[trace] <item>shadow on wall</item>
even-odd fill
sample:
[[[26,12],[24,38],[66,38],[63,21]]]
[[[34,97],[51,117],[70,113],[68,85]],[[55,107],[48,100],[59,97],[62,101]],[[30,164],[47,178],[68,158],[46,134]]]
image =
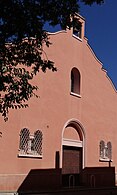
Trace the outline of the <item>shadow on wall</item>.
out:
[[[78,181],[76,186],[75,184],[75,180],[74,181],[72,180],[72,185],[69,185],[69,180],[66,176],[68,175],[62,175],[62,169],[58,168],[59,169],[39,169],[31,170],[27,176],[22,183],[17,192],[18,192],[19,195],[26,193],[32,193],[30,192],[36,193],[43,192],[47,192],[51,190],[59,190],[63,187],[64,187],[62,182],[63,178],[65,179],[66,185],[67,188],[79,186],[86,187],[94,188],[103,187],[114,187],[115,185],[115,168],[113,167],[88,167],[84,169],[80,172],[79,178],[77,178],[73,173],[71,178],[70,176],[69,178],[73,179],[78,179]]]
[[[114,187],[115,185],[115,167],[87,167],[83,169],[80,175],[80,180],[82,185],[88,187],[94,187],[92,188],[99,187]]]
[[[61,169],[34,169],[36,170],[31,170],[19,188],[17,192],[19,193],[17,194],[23,194],[23,192],[30,192],[28,193],[32,192],[35,193],[33,192],[38,192],[45,191],[45,192],[52,189],[60,189],[61,183]]]
[[[60,167],[60,160],[59,151],[56,151],[55,156],[55,168],[51,169],[38,169],[30,170],[30,171],[20,186],[17,192],[18,192],[19,195],[22,194],[29,192],[39,192],[43,191],[47,192],[48,190],[55,189],[60,189],[60,188],[62,185],[62,169],[58,168]]]
[[[73,187],[71,188],[78,186],[95,188],[100,187],[114,187],[115,185],[115,168],[110,166],[108,167],[87,167],[82,170],[81,171],[79,174],[75,174],[70,172],[70,174],[62,174],[62,170],[60,167],[60,158],[59,153],[60,152],[56,151],[55,156],[55,168],[51,169],[38,169],[30,170],[30,171],[22,183],[17,191],[19,195],[26,193],[47,192],[50,190],[57,190],[62,188],[63,187]]]

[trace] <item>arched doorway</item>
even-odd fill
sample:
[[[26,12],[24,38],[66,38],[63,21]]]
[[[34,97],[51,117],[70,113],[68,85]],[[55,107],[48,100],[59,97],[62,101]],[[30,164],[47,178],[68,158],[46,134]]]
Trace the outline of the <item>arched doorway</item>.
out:
[[[65,125],[63,130],[62,141],[62,178],[63,186],[68,187],[72,187],[80,185],[80,173],[82,170],[84,166],[84,137],[85,139],[84,129],[80,122],[74,119],[75,120],[71,119],[73,120],[69,120]]]

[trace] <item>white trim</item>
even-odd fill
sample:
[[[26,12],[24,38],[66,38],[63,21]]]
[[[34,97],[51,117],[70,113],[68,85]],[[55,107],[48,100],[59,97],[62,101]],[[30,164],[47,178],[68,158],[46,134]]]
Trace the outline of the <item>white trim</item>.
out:
[[[114,161],[108,158],[100,158],[99,161],[102,162],[112,162]]]
[[[58,30],[60,31],[52,32],[48,32],[47,31],[48,35],[56,35],[62,33],[67,33],[67,31],[65,30]]]
[[[86,44],[89,49],[93,55],[94,57],[101,66],[103,66],[103,63],[99,60],[94,51],[91,47],[89,43],[87,41],[87,44]]]
[[[70,96],[71,95],[81,98],[81,95],[78,94],[73,92],[70,92]]]
[[[74,123],[78,125],[76,126],[79,126],[82,131],[84,140],[85,138],[85,129],[79,120],[74,118],[72,118],[68,120],[65,124],[62,131],[62,137],[63,139],[63,134],[65,129],[69,124]]]
[[[73,34],[72,35],[73,37],[78,40],[82,42],[82,39],[79,37]]]
[[[102,67],[101,69],[104,73],[105,71],[106,76],[110,82],[112,86],[116,93],[117,93],[117,90],[115,84],[113,84],[113,82],[109,75],[108,76],[107,72],[108,71],[103,68],[103,64],[98,58],[93,50],[88,42],[88,40],[89,39],[85,38],[87,42],[87,45],[94,57],[97,61]]]
[[[78,119],[73,118],[71,119],[69,119],[65,124],[62,131],[61,147],[61,149],[60,162],[60,166],[62,169],[62,164],[63,150],[63,146],[64,140],[66,140],[66,144],[69,142],[67,141],[69,140],[70,142],[69,143],[73,143],[72,144],[72,147],[74,143],[75,145],[76,144],[76,140],[72,140],[72,142],[70,141],[70,139],[64,139],[66,138],[63,138],[64,131],[66,127],[70,124],[76,124],[76,125],[80,130],[81,131],[83,140],[81,141],[82,143],[82,153],[83,151],[82,160],[82,166],[84,169],[85,165],[85,130],[83,126],[80,122],[81,121],[76,120]],[[80,140],[77,140],[77,145],[79,141]]]
[[[85,21],[85,18],[81,15],[79,13],[75,12],[75,16],[79,17],[80,18]]]
[[[69,139],[63,138],[62,143],[62,145],[69,146],[79,147],[83,147],[83,145],[82,141]]]
[[[106,76],[110,83],[116,93],[117,93],[117,90],[115,85],[110,77],[107,73],[106,71]]]
[[[19,152],[18,157],[31,158],[42,158],[44,156],[40,155],[28,154],[20,154]]]

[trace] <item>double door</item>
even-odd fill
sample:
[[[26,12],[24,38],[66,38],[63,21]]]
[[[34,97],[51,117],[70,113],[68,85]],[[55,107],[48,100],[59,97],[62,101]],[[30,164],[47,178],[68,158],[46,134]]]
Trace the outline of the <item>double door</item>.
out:
[[[80,182],[79,175],[82,169],[82,148],[78,147],[68,146],[63,146],[63,156],[62,173],[62,178],[63,186],[70,186],[68,187],[76,186],[80,185]]]

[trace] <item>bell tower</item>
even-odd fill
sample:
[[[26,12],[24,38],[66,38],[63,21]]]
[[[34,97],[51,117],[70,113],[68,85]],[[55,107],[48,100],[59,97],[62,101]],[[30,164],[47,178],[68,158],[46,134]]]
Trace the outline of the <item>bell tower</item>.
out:
[[[84,35],[84,33],[85,29],[84,31],[85,25],[85,19],[83,17],[76,13],[73,19],[73,35],[78,38],[81,39],[83,39]]]

